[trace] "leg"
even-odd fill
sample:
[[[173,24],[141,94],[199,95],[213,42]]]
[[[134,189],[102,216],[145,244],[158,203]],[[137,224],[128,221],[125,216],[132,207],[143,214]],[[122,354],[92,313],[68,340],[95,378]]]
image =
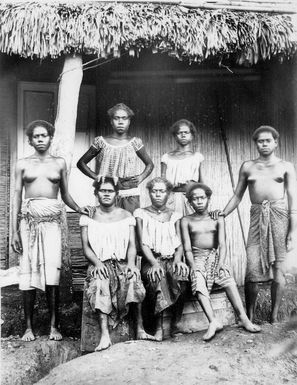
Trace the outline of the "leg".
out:
[[[240,325],[246,330],[253,333],[259,332],[261,330],[259,326],[253,324],[249,319],[246,314],[238,289],[236,285],[231,285],[225,288],[225,289],[227,296],[233,307],[240,321]]]
[[[274,268],[274,279],[271,285],[271,300],[272,304],[271,319],[271,323],[274,323],[278,321],[278,313],[285,287],[285,277],[281,268]]]
[[[207,332],[204,334],[203,339],[205,341],[209,341],[214,337],[216,332],[221,330],[224,328],[223,327],[215,318],[211,304],[210,299],[210,298],[198,292],[197,294],[197,298],[209,322],[209,326]]]
[[[101,330],[101,336],[100,341],[98,345],[95,349],[95,351],[99,351],[104,350],[110,347],[111,346],[111,342],[108,327],[108,315],[99,311],[99,322]]]
[[[185,282],[180,282],[181,288],[181,293],[178,299],[174,305],[172,307],[172,315],[171,330],[171,334],[172,336],[176,336],[183,333],[192,333],[192,330],[184,327],[181,321],[182,316],[184,307],[186,288]]]
[[[136,339],[139,340],[156,340],[155,337],[145,332],[143,324],[142,309],[142,304],[140,303],[136,304],[133,304],[133,309],[134,315],[136,312],[136,320],[137,324]]]
[[[25,332],[22,338],[23,341],[31,341],[35,340],[35,336],[34,336],[32,327],[33,319],[33,313],[36,295],[36,290],[24,290],[23,292],[24,312],[25,316],[26,328]]]
[[[154,336],[156,341],[162,341],[163,339],[163,312],[162,312],[158,314],[157,313],[156,320],[156,331]]]
[[[248,318],[253,322],[255,312],[257,296],[258,296],[259,288],[258,284],[254,282],[246,282],[245,285],[245,296],[247,312]]]
[[[59,340],[63,339],[61,334],[58,330],[58,321],[59,299],[59,286],[46,285],[46,293],[47,301],[50,312],[50,332],[49,339],[52,340]]]

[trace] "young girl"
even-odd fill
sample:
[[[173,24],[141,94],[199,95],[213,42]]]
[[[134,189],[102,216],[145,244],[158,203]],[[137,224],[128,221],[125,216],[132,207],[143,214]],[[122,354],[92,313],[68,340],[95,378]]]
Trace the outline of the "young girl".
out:
[[[256,333],[260,331],[259,327],[251,322],[246,315],[240,295],[238,291],[236,283],[230,272],[230,268],[225,264],[226,258],[225,221],[222,216],[215,220],[211,218],[208,211],[208,207],[212,191],[208,186],[200,183],[195,183],[189,188],[187,194],[188,199],[194,210],[193,214],[183,217],[181,223],[181,229],[184,249],[187,262],[190,268],[191,285],[193,295],[196,296],[205,314],[209,321],[209,326],[207,331],[202,338],[207,342],[214,337],[217,331],[222,330],[223,326],[215,317],[210,298],[210,293],[214,284],[224,289],[239,319],[241,326],[246,330],[252,333]]]
[[[165,179],[157,177],[150,181],[147,186],[152,204],[148,207],[135,210],[134,215],[136,218],[137,232],[144,258],[144,262],[142,266],[142,277],[147,290],[147,294],[154,303],[154,313],[157,318],[156,323],[156,327],[155,338],[160,341],[163,339],[162,322],[162,315],[163,311],[173,305],[175,305],[173,311],[174,315],[172,333],[174,334],[178,332],[178,316],[181,315],[182,307],[180,303],[181,294],[183,294],[183,288],[181,282],[187,280],[188,272],[188,268],[181,260],[183,251],[182,248],[180,234],[180,222],[181,214],[174,212],[166,206],[167,201],[172,187],[171,183]]]
[[[79,159],[77,166],[84,174],[97,181],[103,175],[118,178],[119,192],[117,200],[117,206],[125,209],[132,213],[135,209],[139,207],[139,184],[150,175],[153,169],[153,163],[146,151],[141,139],[136,137],[131,138],[128,134],[131,119],[134,115],[133,111],[123,103],[119,103],[108,110],[111,125],[113,130],[111,135],[105,137],[101,136],[95,138],[93,143],[89,150]],[[90,169],[87,165],[95,156],[97,160],[98,174]],[[139,164],[136,159],[139,158],[145,165],[144,171],[140,173]]]
[[[184,215],[193,214],[193,210],[185,197],[186,187],[189,182],[202,182],[201,165],[204,159],[203,155],[198,152],[194,152],[193,149],[192,143],[197,133],[196,128],[193,123],[185,119],[181,119],[174,123],[170,129],[171,132],[175,139],[177,146],[174,150],[163,155],[161,159],[161,176],[170,181],[173,185],[173,193],[168,202],[168,206]]]

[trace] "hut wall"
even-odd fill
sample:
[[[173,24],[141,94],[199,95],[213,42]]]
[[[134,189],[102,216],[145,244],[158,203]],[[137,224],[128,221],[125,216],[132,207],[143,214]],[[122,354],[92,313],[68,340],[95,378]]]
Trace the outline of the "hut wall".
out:
[[[10,133],[16,122],[16,116],[15,112],[16,108],[16,101],[15,80],[14,76],[0,77],[0,125],[0,204],[0,268],[4,268],[8,267],[9,234],[10,190],[10,158],[13,148],[10,144]]]
[[[244,71],[238,70],[228,76],[222,76],[218,73],[213,77],[208,70],[193,72],[189,69],[173,72],[168,71],[134,72],[129,66],[129,71],[119,71],[111,72],[107,80],[106,76],[97,78],[98,121],[97,134],[105,134],[109,132],[109,124],[106,118],[106,110],[114,104],[120,102],[128,104],[137,114],[131,128],[131,133],[142,138],[154,162],[155,166],[152,176],[160,175],[160,159],[162,154],[174,148],[174,142],[168,132],[170,125],[179,118],[186,118],[194,122],[200,131],[195,146],[205,157],[204,168],[205,182],[210,185],[214,192],[210,208],[223,208],[233,193],[221,133],[222,128],[226,133],[235,182],[237,182],[239,169],[243,161],[257,156],[251,137],[253,130],[263,124],[273,125],[280,131],[281,141],[278,153],[282,158],[295,162],[296,156],[295,151],[296,103],[292,97],[292,63],[280,65],[275,65]],[[236,211],[227,218],[227,238],[229,262],[232,266],[238,284],[244,284],[246,258],[242,234]],[[249,225],[249,196],[245,193],[240,209],[246,239]],[[148,195],[142,185],[142,205],[148,204]]]

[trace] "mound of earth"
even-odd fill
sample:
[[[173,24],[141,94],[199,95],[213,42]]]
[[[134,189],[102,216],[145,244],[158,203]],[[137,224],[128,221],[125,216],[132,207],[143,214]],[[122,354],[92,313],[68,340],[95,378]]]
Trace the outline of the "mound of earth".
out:
[[[285,325],[277,324],[278,325],[263,324],[261,334],[251,334],[236,326],[232,327],[227,327],[211,341],[207,343],[202,341],[203,332],[180,336],[160,343],[147,341],[131,341],[114,345],[110,349],[85,355],[59,366],[54,369],[44,378],[37,383],[41,385],[58,385],[62,384],[81,385],[103,384],[108,385],[115,384],[144,385],[149,384],[194,385],[232,384],[236,385],[255,384],[263,385],[280,384],[297,384],[297,354],[283,354],[283,345],[287,341],[296,345],[297,335],[296,331],[287,329]]]

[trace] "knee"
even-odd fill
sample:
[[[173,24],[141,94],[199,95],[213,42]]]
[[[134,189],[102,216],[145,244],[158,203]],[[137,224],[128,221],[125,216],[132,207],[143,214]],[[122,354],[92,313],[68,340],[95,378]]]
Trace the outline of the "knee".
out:
[[[275,268],[274,271],[274,275],[273,282],[281,285],[285,285],[285,276],[284,271],[280,268]]]

